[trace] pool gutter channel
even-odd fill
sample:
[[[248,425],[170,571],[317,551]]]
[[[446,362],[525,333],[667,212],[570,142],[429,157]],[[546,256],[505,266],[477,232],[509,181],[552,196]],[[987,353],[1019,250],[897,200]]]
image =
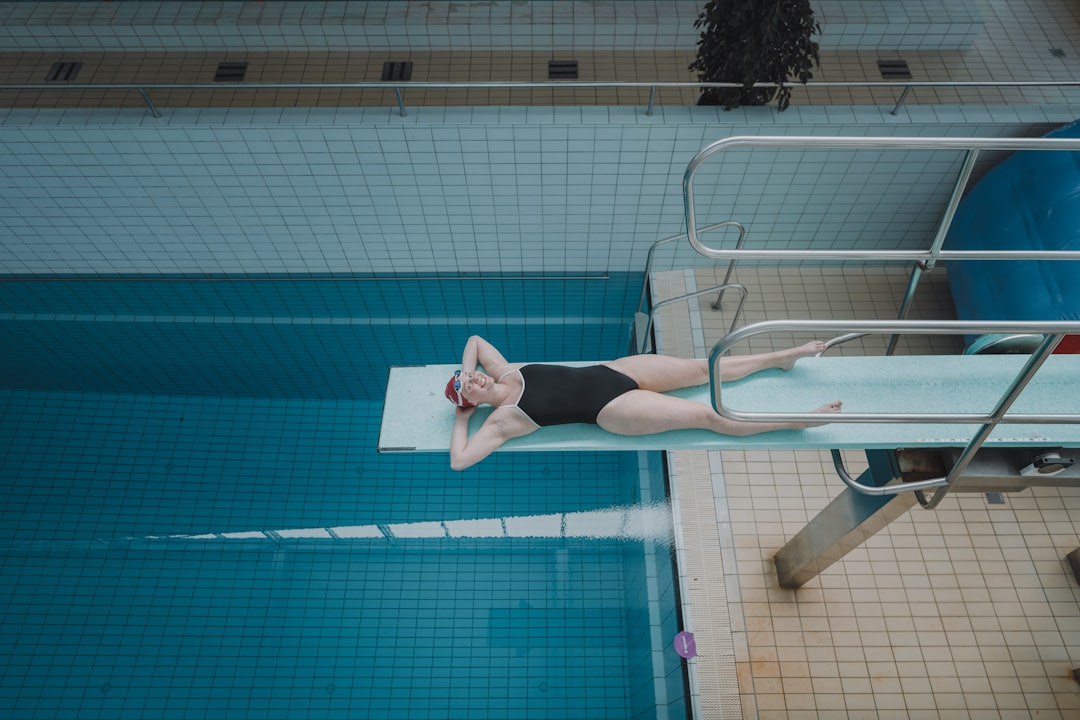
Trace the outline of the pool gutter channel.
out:
[[[730,519],[726,513],[724,482],[719,452],[705,451],[665,452],[670,478],[670,494],[682,630],[693,632],[702,655],[685,660],[689,692],[687,703],[692,718],[743,719],[743,710],[739,688],[726,574],[721,534],[730,534]],[[706,357],[708,352],[699,307],[690,302],[656,320],[655,333],[657,352],[686,357]],[[651,281],[655,297],[669,297],[698,290],[694,269],[656,273]],[[727,537],[729,552],[732,538]]]

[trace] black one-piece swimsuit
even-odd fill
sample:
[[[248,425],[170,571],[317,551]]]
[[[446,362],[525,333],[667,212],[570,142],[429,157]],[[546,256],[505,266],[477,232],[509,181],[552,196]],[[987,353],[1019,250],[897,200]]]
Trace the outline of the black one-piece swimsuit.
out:
[[[595,424],[600,411],[615,398],[631,390],[638,389],[637,383],[625,375],[604,365],[580,367],[540,364],[529,364],[519,368],[524,387],[516,405],[528,417],[539,426],[579,423]]]

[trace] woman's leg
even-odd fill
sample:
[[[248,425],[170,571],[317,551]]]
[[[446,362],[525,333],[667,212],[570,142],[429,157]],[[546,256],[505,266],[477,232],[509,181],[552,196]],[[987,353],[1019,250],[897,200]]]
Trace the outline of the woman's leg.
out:
[[[631,436],[657,433],[671,430],[694,429],[704,429],[721,434],[735,436],[747,436],[777,430],[796,430],[823,424],[828,421],[823,419],[822,423],[766,423],[737,421],[722,417],[709,406],[699,402],[643,390],[634,390],[626,393],[614,399],[598,414],[597,425],[612,433]],[[830,413],[841,412],[841,401],[835,401],[817,408],[814,412]]]
[[[784,350],[767,353],[748,355],[727,355],[720,359],[721,380],[726,381],[736,380],[764,369],[775,368],[787,371],[792,369],[799,359],[820,354],[825,351],[825,343],[821,341],[812,341],[802,345]]]
[[[709,369],[707,360],[688,359],[659,355],[642,354],[624,357],[605,364],[635,380],[641,389],[662,392],[709,383]],[[725,356],[720,359],[720,372],[722,381],[732,381],[765,369],[774,368],[790,370],[798,359],[818,354],[825,349],[824,342],[813,341],[803,345],[785,350],[761,354]]]

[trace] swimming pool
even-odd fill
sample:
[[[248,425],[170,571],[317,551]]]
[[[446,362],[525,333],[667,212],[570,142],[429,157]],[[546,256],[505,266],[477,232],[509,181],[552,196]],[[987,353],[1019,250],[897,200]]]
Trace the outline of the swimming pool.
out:
[[[0,526],[4,665],[0,701],[10,717],[272,717],[685,718],[681,663],[670,647],[656,647],[653,637],[671,638],[678,629],[670,550],[663,533],[634,530],[643,515],[665,516],[660,458],[637,453],[501,454],[464,473],[452,473],[445,455],[379,455],[375,451],[387,365],[452,361],[469,332],[480,332],[513,354],[535,360],[592,359],[620,355],[640,277],[537,278],[339,278],[36,280],[0,282],[0,330],[6,339],[0,395]]]

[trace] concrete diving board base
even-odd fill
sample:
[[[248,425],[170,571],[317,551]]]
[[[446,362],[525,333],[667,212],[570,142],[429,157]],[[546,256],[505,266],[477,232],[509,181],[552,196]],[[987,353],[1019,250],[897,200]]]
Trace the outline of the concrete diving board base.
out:
[[[1026,360],[1026,356],[1011,355],[959,356],[819,357],[802,359],[792,371],[769,370],[723,385],[724,404],[734,410],[753,412],[808,412],[832,400],[843,400],[846,413],[965,413],[989,412]],[[967,424],[835,423],[798,431],[777,431],[746,437],[725,436],[698,429],[632,437],[613,435],[594,425],[577,424],[548,427],[506,443],[500,451],[597,451],[707,449],[851,449],[965,446],[979,426]],[[390,369],[378,448],[379,452],[448,452],[455,411],[443,395],[444,386],[457,365],[398,366]],[[1052,355],[1013,406],[1013,413],[1080,413],[1080,355]],[[995,429],[987,446],[1052,446],[1080,444],[1080,424],[1004,424]],[[706,385],[671,393],[711,406],[710,388]],[[470,434],[476,430],[492,410],[483,406],[471,417]],[[566,365],[588,365],[592,362],[570,362]]]

